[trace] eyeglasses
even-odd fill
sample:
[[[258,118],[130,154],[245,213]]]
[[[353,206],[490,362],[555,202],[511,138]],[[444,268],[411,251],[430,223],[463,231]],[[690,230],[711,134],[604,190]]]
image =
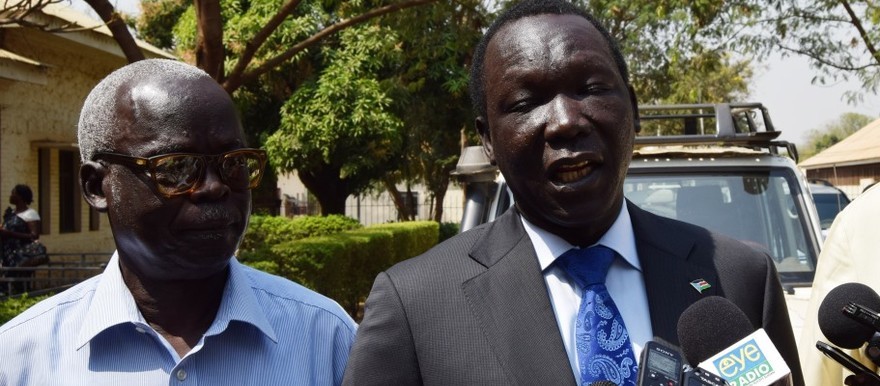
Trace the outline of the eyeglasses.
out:
[[[96,153],[92,161],[104,161],[126,165],[142,169],[146,169],[159,193],[167,197],[171,197],[190,193],[199,187],[204,180],[208,163],[215,163],[222,181],[232,189],[237,190],[245,190],[257,187],[261,179],[266,160],[266,154],[264,150],[256,149],[239,149],[215,155],[207,155],[191,153],[176,153],[159,155],[147,158],[135,157],[121,154],[102,152]]]

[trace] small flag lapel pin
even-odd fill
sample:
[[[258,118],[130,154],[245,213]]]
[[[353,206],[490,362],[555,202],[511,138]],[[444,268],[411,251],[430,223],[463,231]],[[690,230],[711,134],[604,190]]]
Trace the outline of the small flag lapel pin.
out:
[[[702,293],[707,289],[711,288],[711,286],[706,280],[702,279],[697,279],[690,282],[690,283],[698,292]]]

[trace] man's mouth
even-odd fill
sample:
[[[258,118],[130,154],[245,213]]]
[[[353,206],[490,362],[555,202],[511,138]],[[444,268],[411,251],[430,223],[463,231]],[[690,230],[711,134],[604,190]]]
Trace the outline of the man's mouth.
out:
[[[578,181],[588,175],[593,169],[592,163],[588,161],[583,161],[577,163],[559,167],[554,174],[554,180],[559,183],[570,183]]]

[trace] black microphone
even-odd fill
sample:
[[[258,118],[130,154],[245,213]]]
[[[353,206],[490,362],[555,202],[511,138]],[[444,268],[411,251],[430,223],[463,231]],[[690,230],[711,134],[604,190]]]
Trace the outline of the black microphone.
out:
[[[680,317],[677,328],[680,346],[685,356],[690,363],[719,376],[732,384],[747,384],[759,386],[790,384],[791,371],[763,329],[755,329],[745,314],[734,304],[727,299],[716,296],[710,296],[697,301],[685,310]]]
[[[870,340],[877,331],[871,325],[863,323],[861,317],[872,319],[871,313],[876,317],[876,312],[861,312],[860,310],[873,310],[880,309],[880,296],[868,286],[860,283],[845,283],[831,290],[822,302],[818,311],[818,321],[820,329],[825,337],[832,343],[837,346],[850,349],[860,349],[864,343]]]
[[[677,329],[680,346],[688,362],[695,366],[727,348],[750,334],[755,330],[748,318],[739,308],[727,299],[717,296],[709,296],[694,303],[685,310],[679,318]]]

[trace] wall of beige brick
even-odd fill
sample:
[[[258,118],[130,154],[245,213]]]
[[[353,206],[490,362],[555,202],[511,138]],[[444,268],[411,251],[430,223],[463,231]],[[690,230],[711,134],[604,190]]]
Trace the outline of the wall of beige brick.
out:
[[[81,232],[60,234],[58,220],[60,215],[58,203],[60,198],[58,149],[76,150],[76,126],[83,101],[93,86],[113,70],[126,64],[124,59],[53,35],[30,29],[11,29],[3,34],[2,48],[48,65],[43,71],[47,84],[38,84],[0,79],[0,196],[5,204],[14,184],[25,183],[35,191],[35,202],[31,205],[49,219],[50,226],[49,233],[40,238],[52,253],[96,253],[111,252],[115,249],[106,215],[102,215],[98,231],[89,231],[89,206],[83,201],[81,207]],[[50,152],[49,186],[39,186],[39,154],[40,146]],[[39,189],[47,189],[50,195],[50,208],[39,208]],[[47,143],[54,144],[45,148]]]

